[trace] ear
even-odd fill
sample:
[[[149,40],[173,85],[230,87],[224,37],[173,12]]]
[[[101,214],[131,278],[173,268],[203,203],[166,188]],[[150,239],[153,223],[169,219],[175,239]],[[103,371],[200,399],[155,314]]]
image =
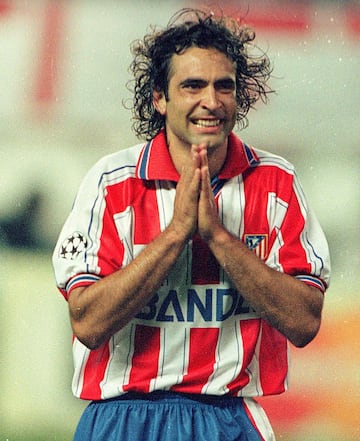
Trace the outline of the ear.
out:
[[[166,114],[166,100],[165,95],[163,91],[153,91],[153,104],[156,110],[163,116]]]

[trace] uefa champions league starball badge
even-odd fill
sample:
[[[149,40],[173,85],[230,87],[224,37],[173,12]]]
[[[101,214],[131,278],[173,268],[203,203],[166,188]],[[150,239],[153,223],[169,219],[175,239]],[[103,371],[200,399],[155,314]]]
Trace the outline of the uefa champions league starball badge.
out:
[[[88,244],[86,237],[82,233],[78,232],[74,232],[72,235],[65,239],[60,248],[59,252],[59,256],[65,259],[72,260],[76,259],[79,255],[85,251],[87,247],[87,242]]]

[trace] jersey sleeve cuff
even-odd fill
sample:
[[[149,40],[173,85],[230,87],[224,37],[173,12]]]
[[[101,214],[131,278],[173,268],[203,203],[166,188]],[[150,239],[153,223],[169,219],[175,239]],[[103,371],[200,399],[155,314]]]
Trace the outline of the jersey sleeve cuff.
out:
[[[90,285],[96,282],[102,278],[97,275],[91,274],[84,273],[86,274],[79,274],[71,278],[67,283],[65,287],[66,288],[60,288],[60,291],[67,301],[72,290],[79,287],[85,287]]]
[[[297,275],[294,277],[300,280],[310,286],[316,287],[317,288],[324,293],[326,293],[325,292],[327,288],[327,284],[322,280],[314,276],[310,275]]]

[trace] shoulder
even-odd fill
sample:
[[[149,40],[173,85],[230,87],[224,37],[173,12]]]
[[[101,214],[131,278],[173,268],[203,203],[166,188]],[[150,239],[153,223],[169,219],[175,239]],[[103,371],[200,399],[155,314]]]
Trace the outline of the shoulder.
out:
[[[295,174],[295,168],[293,164],[285,158],[279,155],[257,148],[252,148],[256,154],[258,158],[258,166],[270,167],[286,172],[290,174]]]
[[[92,168],[101,171],[108,171],[116,168],[130,166],[128,167],[136,166],[139,156],[144,145],[144,143],[140,143],[130,147],[114,152],[104,156],[97,161]]]
[[[97,161],[89,170],[85,176],[85,180],[109,181],[123,176],[124,178],[134,176],[137,163],[144,144],[145,143],[140,143],[104,156]]]

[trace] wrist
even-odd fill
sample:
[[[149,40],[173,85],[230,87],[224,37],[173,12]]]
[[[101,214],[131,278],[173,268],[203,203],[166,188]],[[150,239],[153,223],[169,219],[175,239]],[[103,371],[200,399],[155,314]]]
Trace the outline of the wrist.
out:
[[[221,223],[213,223],[210,228],[206,229],[205,231],[199,230],[199,233],[203,240],[207,243],[210,248],[216,246],[223,246],[229,241],[232,236],[224,227]]]
[[[227,230],[222,226],[215,230],[212,234],[203,239],[205,240],[213,254],[220,256],[227,253],[235,243],[240,241]]]
[[[174,245],[178,243],[181,244],[186,244],[191,237],[193,236],[194,232],[188,229],[186,229],[184,224],[179,223],[172,221],[164,231],[167,237],[167,240],[169,240],[169,243],[174,244]]]

